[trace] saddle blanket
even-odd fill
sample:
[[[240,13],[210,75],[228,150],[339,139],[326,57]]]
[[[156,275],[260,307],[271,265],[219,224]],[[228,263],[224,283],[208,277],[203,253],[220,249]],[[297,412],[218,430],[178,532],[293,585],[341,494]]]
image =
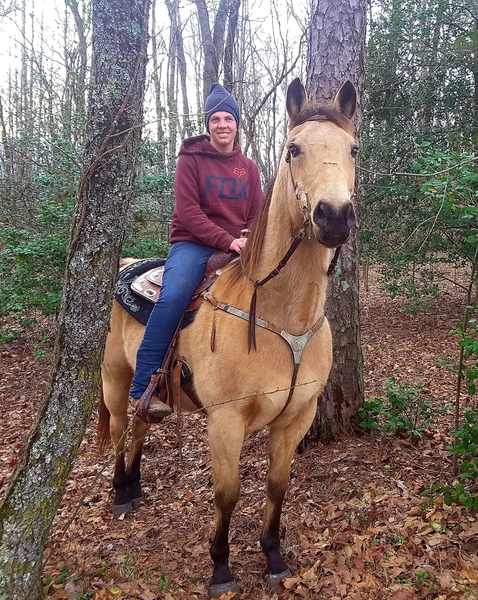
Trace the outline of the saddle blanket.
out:
[[[120,272],[115,291],[115,298],[120,305],[132,316],[138,321],[144,325],[146,325],[154,305],[154,303],[131,290],[131,283],[146,272],[150,270],[164,265],[167,259],[158,259],[150,258],[141,260],[130,265]]]

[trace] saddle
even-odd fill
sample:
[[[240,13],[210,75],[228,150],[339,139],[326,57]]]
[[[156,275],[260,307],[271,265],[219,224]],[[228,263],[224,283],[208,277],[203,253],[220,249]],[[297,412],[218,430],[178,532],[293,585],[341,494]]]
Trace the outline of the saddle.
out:
[[[205,271],[205,276],[194,293],[178,326],[166,354],[162,365],[151,377],[148,387],[140,400],[136,413],[139,418],[146,422],[157,422],[162,420],[150,416],[148,410],[152,395],[158,394],[161,400],[173,408],[175,396],[179,399],[181,388],[199,410],[204,408],[194,389],[192,372],[185,360],[174,360],[176,346],[180,330],[187,326],[193,319],[195,313],[204,300],[203,295],[214,282],[221,273],[222,269],[238,255],[234,253],[226,253],[218,251],[209,258]],[[130,284],[130,290],[154,304],[157,300],[161,289],[164,265],[155,267],[136,277]]]
[[[216,251],[209,259],[206,265],[205,276],[194,293],[186,309],[186,312],[193,312],[198,309],[203,300],[202,293],[208,289],[220,274],[222,269],[238,255],[234,253],[228,253]],[[161,264],[139,275],[131,282],[130,286],[132,291],[154,304],[158,300],[161,288],[165,264]]]

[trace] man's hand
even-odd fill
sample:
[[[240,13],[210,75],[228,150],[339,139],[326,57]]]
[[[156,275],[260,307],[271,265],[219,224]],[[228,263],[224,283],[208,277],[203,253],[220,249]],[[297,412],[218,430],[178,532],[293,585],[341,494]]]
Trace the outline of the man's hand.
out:
[[[236,238],[231,242],[230,246],[230,250],[240,254],[247,242],[247,238]]]

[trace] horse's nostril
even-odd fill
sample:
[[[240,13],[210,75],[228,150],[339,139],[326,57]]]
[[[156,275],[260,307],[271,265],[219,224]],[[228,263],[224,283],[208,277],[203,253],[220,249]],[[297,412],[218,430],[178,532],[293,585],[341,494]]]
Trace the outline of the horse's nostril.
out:
[[[326,225],[327,223],[327,212],[324,207],[324,203],[323,202],[319,202],[316,207],[314,211],[314,222],[318,225],[322,227]]]

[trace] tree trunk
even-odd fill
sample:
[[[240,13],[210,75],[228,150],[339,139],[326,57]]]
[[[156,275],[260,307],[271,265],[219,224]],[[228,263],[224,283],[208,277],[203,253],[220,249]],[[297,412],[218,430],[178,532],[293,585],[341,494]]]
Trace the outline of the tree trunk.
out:
[[[227,30],[227,35],[224,53],[224,83],[226,89],[231,90],[235,87],[234,66],[234,56],[235,40],[237,32],[240,6],[242,0],[232,0],[229,10],[229,24]]]
[[[158,61],[158,50],[156,16],[156,0],[153,0],[152,4],[151,31],[153,71],[152,79],[154,87],[154,99],[156,115],[156,130],[158,146],[158,169],[161,171],[166,170],[166,154],[164,149],[166,144],[163,123],[165,112],[161,104],[161,90],[160,67]]]
[[[87,31],[87,25],[84,19],[80,13],[80,9],[78,4],[78,0],[65,0],[65,3],[72,13],[74,18],[78,39],[77,60],[71,66],[75,73],[70,73],[71,83],[71,90],[65,90],[65,96],[69,93],[74,103],[74,112],[76,119],[83,123],[86,109],[85,104],[85,97],[87,70],[87,50],[88,46]],[[78,128],[76,125],[71,132],[74,142],[78,142]],[[65,54],[67,47],[65,39]]]
[[[326,306],[326,314],[331,325],[334,347],[334,357],[331,375],[319,402],[317,417],[305,443],[315,438],[324,441],[335,439],[344,431],[350,432],[359,408],[363,402],[363,364],[360,335],[358,227],[347,244],[342,247],[336,269],[330,278]],[[363,93],[365,74],[364,59],[367,0],[312,0],[312,13],[309,46],[307,91],[311,99],[331,101],[344,81],[349,78],[357,88],[359,101],[356,119],[356,131],[359,138],[362,117]],[[356,209],[359,214],[359,204],[357,198]]]
[[[171,25],[170,32],[170,39],[168,57],[168,97],[167,101],[168,107],[169,132],[168,141],[168,161],[170,165],[174,164],[177,150],[177,138],[180,128],[178,111],[177,96],[176,74],[177,70],[177,52],[176,50],[177,38],[180,33],[179,6],[178,0],[164,0],[167,7]]]
[[[209,14],[206,2],[203,0],[192,0],[196,4],[200,31],[201,43],[204,56],[203,94],[205,99],[209,93],[210,86],[218,80],[219,65],[216,50],[214,47],[209,18]]]
[[[207,4],[204,0],[193,0],[197,7],[198,19],[200,30],[202,48],[204,53],[204,65],[203,88],[204,99],[208,96],[212,84],[218,82],[220,68],[223,63],[225,42],[224,37],[226,30],[228,37],[228,43],[231,44],[235,37],[238,22],[236,18],[240,7],[240,0],[220,0],[217,11],[212,32]],[[231,78],[231,68],[229,64],[226,69],[225,79]],[[230,93],[234,91],[232,86],[226,87]],[[228,54],[228,61],[231,61],[231,56]],[[228,50],[232,49],[231,45]]]
[[[181,86],[183,123],[180,131],[181,139],[191,134],[191,122],[189,110],[189,105],[187,85],[187,72],[182,29],[181,20],[179,12],[179,2],[176,0],[173,2],[166,0],[165,2],[167,7],[171,23],[170,50],[171,63],[175,66],[179,75],[179,81]],[[179,119],[176,99],[171,98],[171,103],[173,103],[176,110],[176,119],[179,128]],[[173,154],[176,148],[176,139],[174,139]]]
[[[36,600],[42,597],[42,555],[49,531],[87,426],[97,395],[104,345],[109,325],[110,311],[141,138],[142,116],[148,31],[149,0],[134,2],[127,0],[93,0],[93,58],[85,157],[67,261],[62,306],[59,318],[52,371],[35,423],[0,505],[0,598],[11,600]]]

